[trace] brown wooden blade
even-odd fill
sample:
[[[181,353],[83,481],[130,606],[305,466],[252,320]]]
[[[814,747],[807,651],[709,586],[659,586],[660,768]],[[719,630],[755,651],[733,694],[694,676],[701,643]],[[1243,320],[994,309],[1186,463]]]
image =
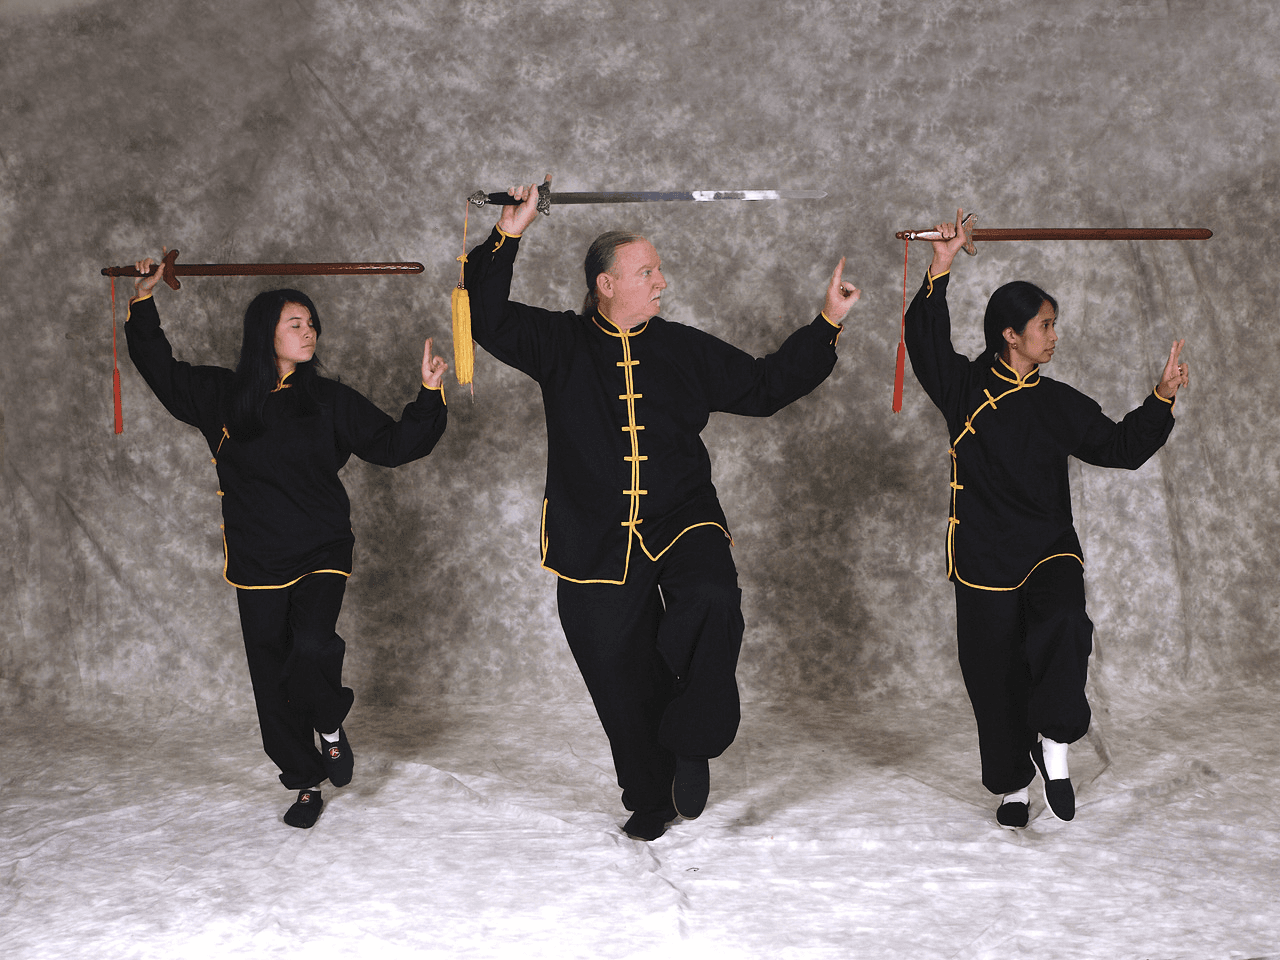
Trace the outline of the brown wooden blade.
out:
[[[167,253],[158,268],[162,270],[162,279],[174,289],[181,288],[176,276],[254,276],[412,274],[421,274],[425,268],[419,262],[342,262],[318,263],[176,264],[178,250],[172,250]],[[145,274],[139,272],[134,265],[101,268],[102,276],[132,277],[149,276],[155,273],[156,267]]]

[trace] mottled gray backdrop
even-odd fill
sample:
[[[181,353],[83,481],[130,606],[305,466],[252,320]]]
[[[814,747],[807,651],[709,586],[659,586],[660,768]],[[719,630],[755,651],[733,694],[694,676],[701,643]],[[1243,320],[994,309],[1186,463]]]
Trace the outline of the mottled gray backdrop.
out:
[[[928,226],[963,205],[989,226],[1210,226],[1210,242],[991,244],[957,266],[953,295],[961,349],[977,349],[981,304],[1001,281],[1030,278],[1060,298],[1063,342],[1050,372],[1091,394],[1117,419],[1151,390],[1173,337],[1186,337],[1193,379],[1168,448],[1135,475],[1073,465],[1072,480],[1097,636],[1094,702],[1277,680],[1278,442],[1274,411],[1277,172],[1278,13],[1270,0],[934,0],[928,3],[724,0],[435,0],[0,1],[0,365],[0,696],[8,703],[90,710],[249,707],[233,590],[222,581],[216,480],[200,435],[169,418],[122,356],[125,434],[111,430],[111,298],[100,268],[177,247],[183,262],[421,260],[421,277],[307,279],[326,325],[320,352],[329,370],[394,412],[414,394],[422,337],[445,345],[467,194],[555,174],[559,189],[823,188],[826,202],[561,208],[531,229],[517,266],[515,297],[552,308],[578,304],[584,246],[600,230],[623,226],[651,236],[668,266],[667,314],[762,354],[818,310],[826,277],[841,254],[864,295],[848,323],[834,377],[771,421],[716,417],[705,433],[735,536],[749,628],[739,677],[747,699],[844,698],[889,711],[900,699],[959,692],[950,587],[943,578],[947,462],[943,421],[910,379],[901,415],[889,410],[903,284],[903,250],[893,231]],[[481,353],[473,399],[449,379],[450,430],[429,460],[393,471],[353,462],[344,475],[355,506],[357,562],[341,624],[358,705],[409,706],[445,696],[503,703],[585,696],[556,622],[553,578],[538,568],[537,537],[545,442],[536,385]],[[271,280],[191,278],[157,299],[179,356],[233,366],[243,305]],[[918,245],[909,267],[913,291],[928,259]],[[495,219],[487,209],[471,217],[472,241]]]

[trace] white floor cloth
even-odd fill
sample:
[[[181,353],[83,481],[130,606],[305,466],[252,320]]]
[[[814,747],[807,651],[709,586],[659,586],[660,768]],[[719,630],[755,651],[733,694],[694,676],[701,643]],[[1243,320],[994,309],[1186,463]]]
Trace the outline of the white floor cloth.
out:
[[[739,739],[712,767],[712,800],[698,821],[676,823],[654,844],[627,839],[607,747],[589,704],[559,703],[544,707],[457,703],[414,715],[357,707],[348,725],[357,761],[356,781],[341,791],[326,787],[324,815],[308,832],[282,824],[290,799],[260,750],[253,717],[213,720],[195,713],[129,721],[11,713],[6,718],[0,789],[0,954],[5,960],[158,957],[614,957],[1101,958],[1280,958],[1280,805],[1274,800],[1280,726],[1274,691],[1250,691],[1097,716],[1089,738],[1071,749],[1080,810],[1074,823],[1054,821],[1035,782],[1030,827],[1014,833],[993,823],[994,800],[978,784],[975,734],[964,703],[746,704]]]

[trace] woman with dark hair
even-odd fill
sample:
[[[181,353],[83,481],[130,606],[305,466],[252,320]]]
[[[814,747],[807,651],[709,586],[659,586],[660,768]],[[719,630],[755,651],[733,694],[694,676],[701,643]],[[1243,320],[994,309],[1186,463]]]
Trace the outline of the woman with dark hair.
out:
[[[1004,827],[1023,827],[1029,822],[1028,789],[1038,769],[1044,782],[1047,805],[1058,819],[1072,820],[1076,804],[1067,764],[1067,746],[1085,735],[1092,715],[1084,691],[1093,629],[1085,608],[1082,549],[1072,519],[1067,468],[1069,455],[1098,466],[1138,469],[1164,444],[1174,424],[1172,409],[1178,388],[1188,383],[1188,367],[1178,359],[1185,341],[1174,341],[1160,383],[1119,425],[1104,415],[1097,403],[1075,389],[1041,375],[1039,367],[1051,361],[1057,340],[1057,301],[1035,285],[1020,281],[1001,286],[990,298],[984,320],[986,349],[976,361],[958,354],[952,346],[946,292],[952,261],[965,241],[958,210],[956,224],[941,224],[924,284],[906,313],[906,341],[916,378],[946,419],[951,446],[950,516],[946,540],[947,574],[955,585],[959,661],[977,724],[984,787],[1003,798],[996,819]]]
[[[323,803],[318,785],[325,779],[340,787],[351,781],[354,758],[342,725],[355,697],[340,681],[345,645],[335,628],[352,562],[354,541],[348,497],[338,475],[351,455],[390,468],[427,456],[444,432],[447,419],[442,384],[447,363],[432,353],[432,339],[426,340],[421,369],[421,389],[396,422],[352,388],[318,375],[315,351],[322,325],[313,302],[299,290],[283,289],[260,293],[246,309],[241,354],[235,371],[176,361],[161,326],[153,297],[158,273],[138,280],[125,329],[130,355],[147,384],[174,417],[199,429],[208,443],[219,478],[223,514],[224,578],[237,588],[238,607],[264,749],[280,770],[280,781],[299,796],[283,817],[287,824],[305,829],[315,824]],[[148,257],[136,264],[144,275],[156,262]]]

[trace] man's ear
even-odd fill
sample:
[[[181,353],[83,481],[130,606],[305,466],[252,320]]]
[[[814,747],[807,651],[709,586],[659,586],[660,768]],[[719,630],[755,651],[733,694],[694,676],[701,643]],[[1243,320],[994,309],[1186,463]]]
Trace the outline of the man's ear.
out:
[[[613,279],[609,274],[602,272],[596,276],[596,290],[598,298],[603,301],[613,299],[613,294],[614,286]]]

